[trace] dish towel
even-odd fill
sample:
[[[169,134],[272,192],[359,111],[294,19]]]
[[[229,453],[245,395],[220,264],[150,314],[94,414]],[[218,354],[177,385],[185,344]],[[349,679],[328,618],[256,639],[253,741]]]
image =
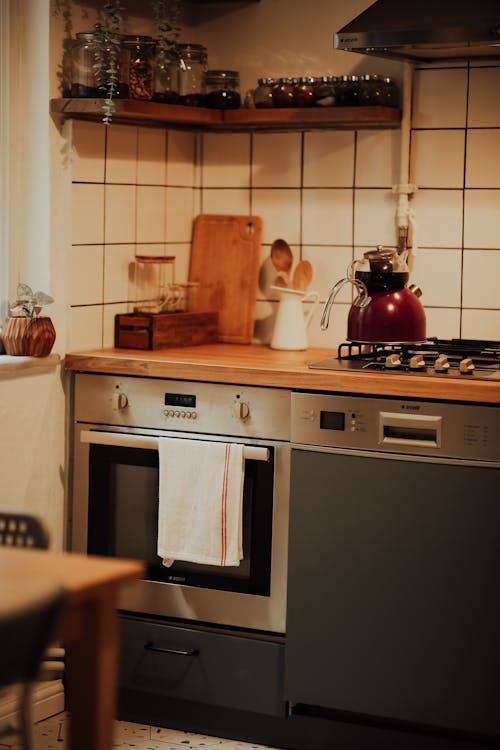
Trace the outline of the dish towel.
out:
[[[225,566],[238,566],[243,557],[242,542],[242,514],[244,471],[243,444],[171,438],[158,438],[159,462],[159,499],[157,552],[167,567],[176,559],[198,563]]]

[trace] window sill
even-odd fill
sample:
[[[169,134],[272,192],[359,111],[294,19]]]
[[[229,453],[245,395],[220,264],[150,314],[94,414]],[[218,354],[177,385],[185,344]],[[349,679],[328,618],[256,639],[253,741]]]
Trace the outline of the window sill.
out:
[[[45,357],[13,356],[4,354],[0,356],[0,376],[8,373],[28,370],[38,368],[54,368],[61,363],[61,356],[58,354],[51,354]]]

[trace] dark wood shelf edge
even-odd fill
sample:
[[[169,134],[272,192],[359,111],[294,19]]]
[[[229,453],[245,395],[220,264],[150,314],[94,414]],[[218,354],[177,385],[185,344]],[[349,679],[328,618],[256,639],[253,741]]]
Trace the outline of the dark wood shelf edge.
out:
[[[229,110],[225,111],[133,100],[117,99],[111,123],[220,132],[243,131],[279,131],[325,129],[396,128],[400,126],[401,114],[400,110],[392,107],[376,106],[317,108],[249,109]],[[102,122],[103,114],[103,99],[51,99],[50,110],[52,114],[60,116],[64,119],[75,119]]]

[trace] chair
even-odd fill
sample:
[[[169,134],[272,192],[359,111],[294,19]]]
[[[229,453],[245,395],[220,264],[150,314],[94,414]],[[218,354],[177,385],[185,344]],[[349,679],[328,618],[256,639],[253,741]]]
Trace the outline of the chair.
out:
[[[0,689],[19,683],[21,687],[20,700],[20,715],[21,719],[19,732],[25,750],[33,750],[32,696],[31,692],[33,683],[37,678],[44,652],[51,636],[55,622],[64,601],[64,590],[59,586],[48,582],[46,586],[38,586],[36,592],[31,591],[27,597],[22,591],[8,592],[13,599],[6,605],[5,591],[2,600],[3,604],[0,616]]]
[[[20,511],[10,510],[0,510],[0,546],[30,547],[34,549],[49,549],[50,534],[47,526],[41,518],[32,514]],[[45,649],[36,677],[36,681],[47,681],[60,679],[64,677],[65,662],[64,664],[65,652],[63,647],[51,645]]]

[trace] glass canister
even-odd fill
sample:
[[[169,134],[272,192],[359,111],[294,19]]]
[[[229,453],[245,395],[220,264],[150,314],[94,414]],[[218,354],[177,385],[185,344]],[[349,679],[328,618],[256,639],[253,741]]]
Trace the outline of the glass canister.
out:
[[[178,68],[178,59],[176,50],[168,48],[164,44],[156,43],[153,64],[153,100],[157,102],[173,104],[178,103],[179,99]]]
[[[359,87],[359,105],[381,105],[385,103],[385,86],[383,78],[378,75],[374,74],[372,75],[364,75],[360,76]]]
[[[179,102],[188,106],[203,106],[204,102],[205,76],[208,66],[207,50],[203,45],[197,44],[183,43],[177,45],[178,63],[178,74]]]
[[[388,77],[384,77],[383,80],[384,90],[383,103],[387,106],[398,107],[400,100],[400,94],[398,86],[392,78]]]
[[[315,105],[315,99],[314,78],[306,76],[298,78],[294,84],[293,101],[295,107],[311,107]]]
[[[294,106],[294,93],[295,79],[288,77],[280,77],[274,85],[272,91],[272,95],[273,107],[281,108]]]
[[[359,103],[359,76],[355,75],[342,75],[340,78],[336,87],[336,103],[340,106],[357,106]]]
[[[258,79],[258,84],[253,93],[253,100],[256,108],[273,108],[273,97],[272,93],[276,80],[271,77],[263,77]]]
[[[230,70],[208,70],[205,75],[205,106],[218,109],[238,109],[241,105],[241,97],[239,91],[239,72]]]
[[[70,49],[70,67],[71,71],[70,96],[77,98],[102,98],[108,94],[106,83],[113,58],[116,69],[116,79],[118,83],[113,95],[122,98],[128,98],[128,84],[124,81],[125,70],[122,43],[122,37],[118,35],[114,36],[114,42],[104,33],[100,24],[96,24],[94,31],[84,32],[78,32]]]
[[[153,57],[154,43],[152,37],[139,35],[128,35],[123,37],[123,47],[126,53],[126,63],[128,74],[128,81],[129,95],[130,99],[147,100],[153,99]]]
[[[314,79],[314,83],[313,84],[315,92],[315,102],[316,106],[327,107],[336,105],[335,90],[335,86],[336,80],[334,76],[322,76]]]

